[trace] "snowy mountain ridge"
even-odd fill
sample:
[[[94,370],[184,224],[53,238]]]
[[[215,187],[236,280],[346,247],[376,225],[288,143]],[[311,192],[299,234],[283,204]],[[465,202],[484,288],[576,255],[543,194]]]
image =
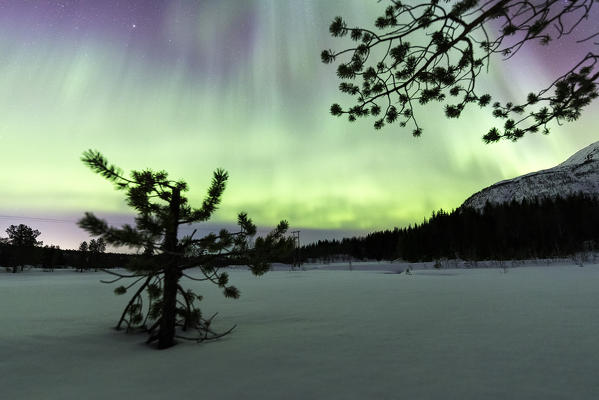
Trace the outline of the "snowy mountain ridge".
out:
[[[563,162],[555,167],[527,174],[511,179],[498,182],[472,195],[460,207],[471,207],[479,210],[483,208],[487,202],[499,204],[515,200],[520,202],[525,199],[530,200],[536,198],[566,196],[577,193],[582,193],[594,196],[599,196],[599,141],[580,150]]]

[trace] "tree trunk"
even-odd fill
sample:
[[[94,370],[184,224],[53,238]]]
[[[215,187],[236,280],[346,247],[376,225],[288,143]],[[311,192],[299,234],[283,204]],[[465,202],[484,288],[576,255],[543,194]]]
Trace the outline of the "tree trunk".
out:
[[[176,269],[176,265],[168,265],[164,271],[164,281],[163,300],[162,315],[158,337],[158,348],[163,349],[168,348],[174,345],[176,316],[176,307],[177,289],[180,272]]]
[[[164,270],[162,315],[158,335],[158,349],[164,349],[173,346],[176,332],[176,318],[177,290],[178,282],[182,272],[178,270],[178,257],[167,252],[176,253],[177,251],[177,238],[181,198],[179,189],[173,189],[169,205],[170,209],[170,223],[165,233],[164,244],[164,249],[167,251],[166,257],[168,257]]]

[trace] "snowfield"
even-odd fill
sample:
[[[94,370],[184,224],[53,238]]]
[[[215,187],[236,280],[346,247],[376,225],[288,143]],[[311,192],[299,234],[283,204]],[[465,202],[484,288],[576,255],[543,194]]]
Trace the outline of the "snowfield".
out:
[[[201,344],[186,342],[162,352],[146,347],[143,335],[129,335],[112,330],[128,297],[113,295],[114,285],[101,284],[104,273],[61,271],[50,273],[32,270],[17,274],[0,272],[0,398],[10,399],[410,399],[599,399],[599,265],[512,268],[506,273],[499,269],[415,270],[411,276],[381,271],[311,269],[298,272],[279,270],[258,278],[243,270],[232,270],[230,279],[243,293],[239,300],[225,299],[214,287],[189,281],[205,295],[204,313],[220,312],[214,324],[224,330],[237,323],[234,333],[218,341]]]

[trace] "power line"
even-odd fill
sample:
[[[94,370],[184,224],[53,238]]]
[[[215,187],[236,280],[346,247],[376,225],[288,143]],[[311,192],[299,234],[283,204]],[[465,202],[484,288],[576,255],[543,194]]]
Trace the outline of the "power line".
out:
[[[0,219],[20,219],[36,221],[45,222],[69,223],[73,224],[77,224],[79,222],[76,220],[70,220],[51,218],[24,216],[1,215],[0,215]],[[108,220],[106,221],[112,224],[122,224],[127,222],[120,221],[118,222]]]
[[[48,218],[36,217],[22,216],[0,215],[0,219],[18,219],[33,220],[47,222],[51,222],[70,223],[75,223],[78,221]]]
[[[53,218],[36,217],[28,216],[1,215],[0,215],[0,220],[4,219],[5,220],[16,219],[36,221],[43,222],[68,223],[72,224],[76,224],[79,222],[75,220],[69,220]],[[113,225],[120,225],[124,224],[131,223],[135,216],[131,216],[130,220],[110,221],[112,220],[102,219]],[[186,230],[190,231],[195,228],[192,226],[181,226],[180,230],[184,231]],[[218,230],[207,227],[206,228],[207,231],[212,231],[216,232]]]

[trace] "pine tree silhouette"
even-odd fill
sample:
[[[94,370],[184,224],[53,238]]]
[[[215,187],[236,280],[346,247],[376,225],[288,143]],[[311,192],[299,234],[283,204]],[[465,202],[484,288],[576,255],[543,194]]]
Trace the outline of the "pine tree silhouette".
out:
[[[132,171],[127,177],[121,169],[111,164],[98,151],[88,150],[83,154],[82,161],[94,171],[113,183],[117,190],[125,191],[128,205],[136,211],[135,226],[125,225],[119,228],[112,227],[91,213],[86,213],[84,218],[79,221],[79,226],[94,236],[98,236],[111,245],[137,248],[143,255],[134,259],[128,266],[129,273],[123,274],[106,270],[116,277],[110,283],[129,278],[135,280],[130,285],[117,287],[114,293],[123,294],[130,290],[135,290],[117,323],[117,328],[140,329],[148,333],[147,343],[156,343],[159,349],[171,347],[177,338],[200,341],[219,338],[231,332],[234,328],[218,333],[210,326],[214,317],[205,317],[199,306],[202,297],[181,285],[181,278],[211,282],[222,288],[225,297],[238,298],[240,293],[236,287],[229,284],[228,274],[219,269],[232,263],[246,263],[255,275],[264,274],[270,268],[269,259],[293,250],[293,239],[284,236],[288,227],[287,221],[281,221],[276,229],[263,238],[259,236],[251,247],[249,240],[256,232],[256,227],[244,212],[238,215],[239,232],[222,230],[217,234],[210,234],[202,238],[195,238],[196,230],[190,235],[179,237],[179,226],[208,220],[219,206],[228,176],[222,168],[215,171],[207,194],[200,208],[192,208],[184,194],[188,189],[186,182],[170,180],[166,172],[148,170]],[[198,266],[203,277],[193,277],[185,271]]]

